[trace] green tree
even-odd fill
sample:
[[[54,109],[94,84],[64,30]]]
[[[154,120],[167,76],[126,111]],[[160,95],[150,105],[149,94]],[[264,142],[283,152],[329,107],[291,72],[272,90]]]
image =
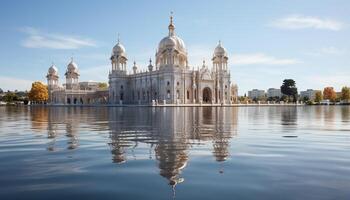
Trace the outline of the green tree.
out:
[[[283,82],[282,86],[280,87],[282,94],[283,94],[289,98],[292,97],[294,102],[297,100],[297,89],[295,81],[292,79],[285,79]]]
[[[302,100],[304,103],[308,102],[310,100],[308,96],[304,96]]]
[[[3,91],[0,87],[0,94],[3,94]]]
[[[18,100],[18,97],[15,93],[8,91],[4,96],[2,99],[4,101],[8,103],[13,103],[13,102]]]
[[[321,91],[317,91],[315,94],[315,102],[319,103],[323,100],[323,96]]]
[[[350,99],[350,88],[345,86],[344,86],[341,91],[341,100],[342,100],[346,102],[348,102]]]
[[[41,102],[39,103],[46,102],[48,99],[48,90],[46,85],[41,82],[34,82],[33,84],[32,82],[32,87],[28,95],[30,101],[35,102]]]

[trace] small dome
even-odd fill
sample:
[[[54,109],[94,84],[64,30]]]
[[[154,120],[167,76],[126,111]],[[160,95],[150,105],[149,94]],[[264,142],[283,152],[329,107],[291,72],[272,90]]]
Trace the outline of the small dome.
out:
[[[115,55],[121,55],[125,56],[126,51],[124,46],[119,42],[113,47],[113,51],[112,54]]]
[[[58,70],[54,64],[51,66],[50,67],[48,71],[48,74],[51,75],[58,75]]]
[[[215,48],[214,53],[214,57],[217,56],[221,57],[222,56],[227,57],[227,53],[226,49],[222,46],[220,40],[219,43],[217,47]]]
[[[78,68],[77,64],[73,61],[73,58],[70,63],[69,63],[67,67],[67,71],[72,72],[78,72]]]

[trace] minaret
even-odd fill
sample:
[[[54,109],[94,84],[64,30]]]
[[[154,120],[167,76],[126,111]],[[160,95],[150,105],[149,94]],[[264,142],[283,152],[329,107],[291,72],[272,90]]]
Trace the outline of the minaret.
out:
[[[118,35],[118,39],[117,44],[113,47],[111,59],[112,71],[112,73],[117,72],[126,74],[127,57],[125,49],[125,47],[120,43],[119,34]]]
[[[58,71],[55,65],[53,64],[52,64],[49,69],[46,77],[47,79],[48,89],[50,90],[54,89],[58,87],[58,81],[59,77],[58,75]]]
[[[226,49],[222,46],[221,41],[219,41],[219,42],[216,48],[215,48],[212,60],[213,62],[213,68],[216,72],[223,71],[227,71],[227,64],[228,58]]]
[[[79,78],[80,74],[79,73],[77,64],[73,61],[73,58],[71,58],[71,62],[67,65],[67,70],[65,74],[66,78],[66,89],[71,90],[78,90],[79,88]]]
[[[58,71],[55,65],[53,64],[52,64],[49,69],[46,77],[47,79],[48,90],[49,96],[49,102],[53,103],[52,91],[57,88],[58,88],[58,79],[59,81]]]

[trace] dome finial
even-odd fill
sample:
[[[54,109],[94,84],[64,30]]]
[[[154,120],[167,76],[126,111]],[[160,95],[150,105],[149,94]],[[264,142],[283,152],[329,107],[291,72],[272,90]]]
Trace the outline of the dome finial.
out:
[[[171,11],[170,14],[170,24],[173,24],[173,11]]]
[[[150,56],[149,63],[152,64],[152,60]]]
[[[174,31],[175,27],[173,23],[173,13],[171,10],[170,19],[170,23],[168,27],[169,31],[169,36],[173,36],[174,35]]]
[[[117,44],[121,43],[120,42],[120,34],[118,32],[117,37]]]

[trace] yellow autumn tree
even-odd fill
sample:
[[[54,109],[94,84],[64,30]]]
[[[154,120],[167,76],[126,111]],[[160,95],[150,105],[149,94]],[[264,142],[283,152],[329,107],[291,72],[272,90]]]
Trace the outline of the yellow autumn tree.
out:
[[[323,99],[323,95],[321,91],[317,91],[315,94],[315,102],[320,103]]]
[[[28,95],[30,101],[37,103],[42,103],[47,101],[48,99],[48,90],[46,85],[41,82],[37,81],[32,83],[32,87]]]
[[[348,102],[350,99],[350,88],[348,87],[343,87],[341,91],[341,99],[346,102]]]

